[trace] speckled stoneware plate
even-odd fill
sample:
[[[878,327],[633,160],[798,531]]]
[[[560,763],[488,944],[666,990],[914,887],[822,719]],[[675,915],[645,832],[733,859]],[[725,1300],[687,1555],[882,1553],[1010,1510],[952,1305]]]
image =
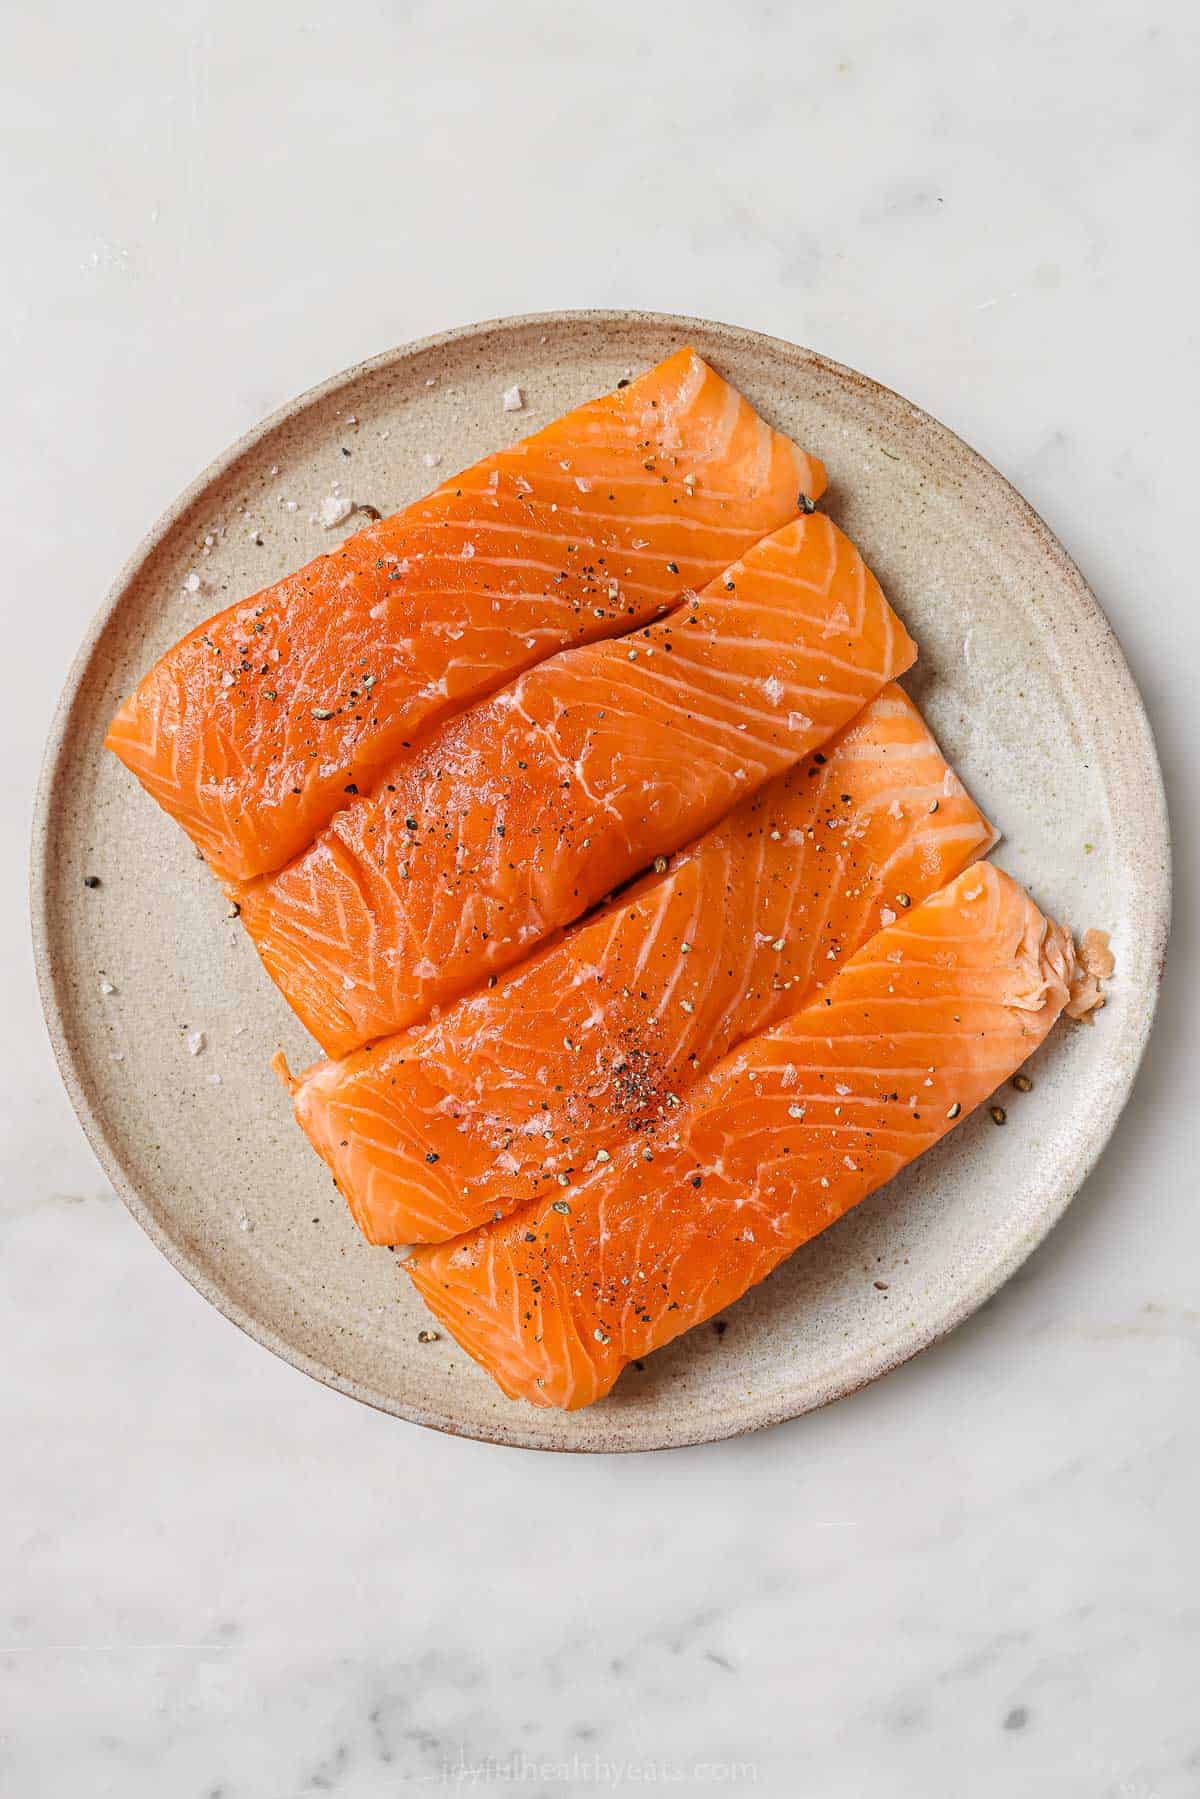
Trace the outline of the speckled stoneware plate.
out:
[[[1138,693],[1113,635],[1074,565],[1023,499],[952,433],[893,393],[810,352],[736,328],[659,315],[580,312],[472,326],[382,355],[286,406],[208,469],[156,526],[118,580],[74,665],[48,747],[34,836],[33,919],[45,1010],[65,1081],[95,1151],[136,1218],[191,1283],[257,1340],[325,1383],[409,1420],[511,1445],[605,1451],[687,1444],[765,1426],[845,1394],[907,1358],[970,1314],[1021,1262],[1059,1216],[1101,1151],[1128,1093],[1151,1024],[1169,913],[1168,843],[1159,769]],[[767,417],[823,457],[830,472],[829,510],[858,542],[921,647],[911,686],[951,759],[1005,834],[998,859],[1064,920],[1110,928],[1119,970],[1095,1026],[1058,1029],[1034,1065],[1035,1091],[1011,1098],[1003,1132],[983,1112],[729,1311],[723,1334],[703,1326],[623,1377],[607,1401],[572,1416],[510,1403],[449,1339],[420,1344],[424,1314],[394,1257],[362,1242],[266,1064],[277,1045],[302,1066],[312,1050],[186,839],[101,746],[107,720],[150,662],[197,621],[329,547],[332,535],[310,520],[335,479],[355,498],[390,512],[432,485],[427,453],[447,471],[525,433],[691,340]],[[519,382],[528,409],[507,414],[500,396]]]

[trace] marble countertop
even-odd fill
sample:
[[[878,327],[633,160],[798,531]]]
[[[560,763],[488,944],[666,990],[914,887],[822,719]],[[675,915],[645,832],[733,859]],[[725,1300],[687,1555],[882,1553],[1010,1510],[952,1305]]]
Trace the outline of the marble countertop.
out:
[[[8,252],[0,278],[6,428],[3,735],[5,1016],[1,1037],[0,1791],[17,1799],[286,1799],[314,1793],[381,1799],[415,1788],[568,1793],[670,1784],[830,1799],[1111,1795],[1175,1799],[1200,1791],[1197,1355],[1200,1351],[1195,726],[1196,112],[1200,35],[1190,6],[847,4],[370,4],[348,11],[300,0],[7,9],[0,62]],[[33,988],[22,864],[41,743],[71,654],[114,571],[171,497],[226,443],[291,394],[373,351],[453,323],[509,312],[586,305],[654,307],[735,320],[806,343],[884,380],[950,424],[1016,482],[1075,554],[1123,640],[1159,736],[1177,833],[1177,924],[1159,1022],[1138,1087],[1107,1154],[1062,1224],[1005,1291],[951,1338],[851,1401],[756,1438],[652,1457],[556,1459],[443,1438],[367,1412],[276,1361],[209,1309],[152,1248],[107,1188],[58,1085]]]

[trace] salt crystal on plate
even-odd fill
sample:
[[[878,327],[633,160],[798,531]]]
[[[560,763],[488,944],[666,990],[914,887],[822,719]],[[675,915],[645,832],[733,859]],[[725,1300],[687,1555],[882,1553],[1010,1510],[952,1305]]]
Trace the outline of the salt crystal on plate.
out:
[[[106,976],[102,976],[99,983],[101,993],[107,996],[115,993],[116,989],[114,985]]]
[[[200,591],[202,584],[201,576],[197,572],[193,571],[186,576],[184,583],[185,590],[191,593],[196,593]]]
[[[504,392],[502,399],[503,411],[512,412],[523,409],[525,403],[522,389],[518,384],[514,384]]]
[[[196,1056],[203,1050],[206,1044],[206,1033],[202,1030],[195,1030],[188,1034],[186,1040],[186,1046],[189,1054]]]
[[[434,468],[440,465],[442,458],[441,453],[430,452],[426,452],[423,457],[424,465],[428,468]]]
[[[353,503],[349,498],[332,492],[321,501],[320,522],[325,529],[331,529],[344,522],[353,511]]]

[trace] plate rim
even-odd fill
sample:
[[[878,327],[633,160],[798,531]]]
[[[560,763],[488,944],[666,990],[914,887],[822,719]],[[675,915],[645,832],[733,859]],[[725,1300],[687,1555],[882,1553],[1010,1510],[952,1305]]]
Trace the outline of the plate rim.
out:
[[[176,1271],[230,1322],[279,1358],[327,1387],[405,1422],[495,1445],[570,1454],[651,1452],[726,1440],[802,1416],[860,1390],[944,1338],[999,1290],[1054,1227],[1103,1153],[1129,1098],[1153,1027],[1171,921],[1172,861],[1170,826],[1161,764],[1146,706],[1116,632],[1075,562],[1041,516],[1008,479],[948,426],[883,383],[804,346],[752,328],[686,315],[642,309],[584,308],[506,315],[468,323],[391,347],[342,369],[285,401],[216,456],[163,511],[119,570],[94,614],[70,665],[50,723],[35,794],[31,834],[29,885],[33,956],[40,1001],[59,1074],[88,1143],[127,1210]],[[350,384],[424,354],[492,334],[574,325],[615,329],[648,326],[732,342],[792,362],[801,359],[841,385],[905,410],[914,424],[936,429],[971,466],[999,485],[1018,522],[1032,535],[1073,592],[1090,632],[1089,649],[1107,655],[1140,741],[1144,837],[1152,887],[1149,915],[1144,921],[1151,974],[1146,1004],[1126,1014],[1114,1102],[1103,1125],[1082,1144],[1038,1211],[1032,1227],[934,1317],[925,1319],[901,1344],[870,1346],[813,1393],[773,1399],[691,1422],[691,1414],[666,1415],[651,1441],[558,1442],[519,1414],[476,1422],[399,1401],[359,1380],[349,1378],[297,1347],[222,1289],[191,1254],[161,1226],[127,1174],[103,1117],[88,1095],[67,1031],[51,928],[53,873],[48,852],[54,834],[55,796],[73,714],[103,634],[128,591],[171,530],[207,491],[271,433]]]

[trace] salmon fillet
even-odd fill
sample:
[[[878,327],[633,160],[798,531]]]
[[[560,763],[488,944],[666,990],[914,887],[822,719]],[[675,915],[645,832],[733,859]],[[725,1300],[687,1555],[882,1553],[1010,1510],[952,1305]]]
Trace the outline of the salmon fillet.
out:
[[[720,577],[664,618],[623,639],[563,651],[441,728],[386,770],[376,789],[338,812],[310,849],[283,871],[232,890],[267,969],[326,1053],[338,1055],[406,1026],[520,959],[654,859],[679,849],[755,789],[824,742],[915,658],[915,648],[853,545],[826,517],[811,513],[758,543]]]
[[[1010,878],[983,863],[878,933],[811,1004],[727,1055],[695,1087],[671,1128],[651,1145],[624,1144],[608,1164],[591,1168],[547,1198],[451,1243],[416,1250],[404,1265],[432,1312],[509,1396],[574,1410],[606,1395],[628,1361],[646,1355],[735,1301],[793,1251],[882,1185],[987,1098],[1041,1043],[1067,1002],[1075,964],[1071,941]]]
[[[917,904],[990,849],[996,835],[946,763],[914,704],[891,684],[817,756],[777,778],[629,894],[435,1020],[288,1080],[297,1119],[328,1165],[368,1240],[379,1245],[441,1240],[464,1232],[540,1195],[559,1196],[558,1181],[633,1140],[648,1144],[673,1131],[679,1098],[738,1041],[794,1011],[907,902]]]
[[[825,490],[824,468],[758,417],[749,403],[688,347],[616,392],[583,405],[524,441],[490,456],[406,509],[348,538],[335,550],[198,626],[156,664],[113,720],[106,743],[185,830],[218,873],[242,880],[279,868],[309,845],[355,785],[366,787],[399,750],[430,725],[568,644],[601,639],[661,613],[685,589],[702,587],[759,537],[776,529]]]

